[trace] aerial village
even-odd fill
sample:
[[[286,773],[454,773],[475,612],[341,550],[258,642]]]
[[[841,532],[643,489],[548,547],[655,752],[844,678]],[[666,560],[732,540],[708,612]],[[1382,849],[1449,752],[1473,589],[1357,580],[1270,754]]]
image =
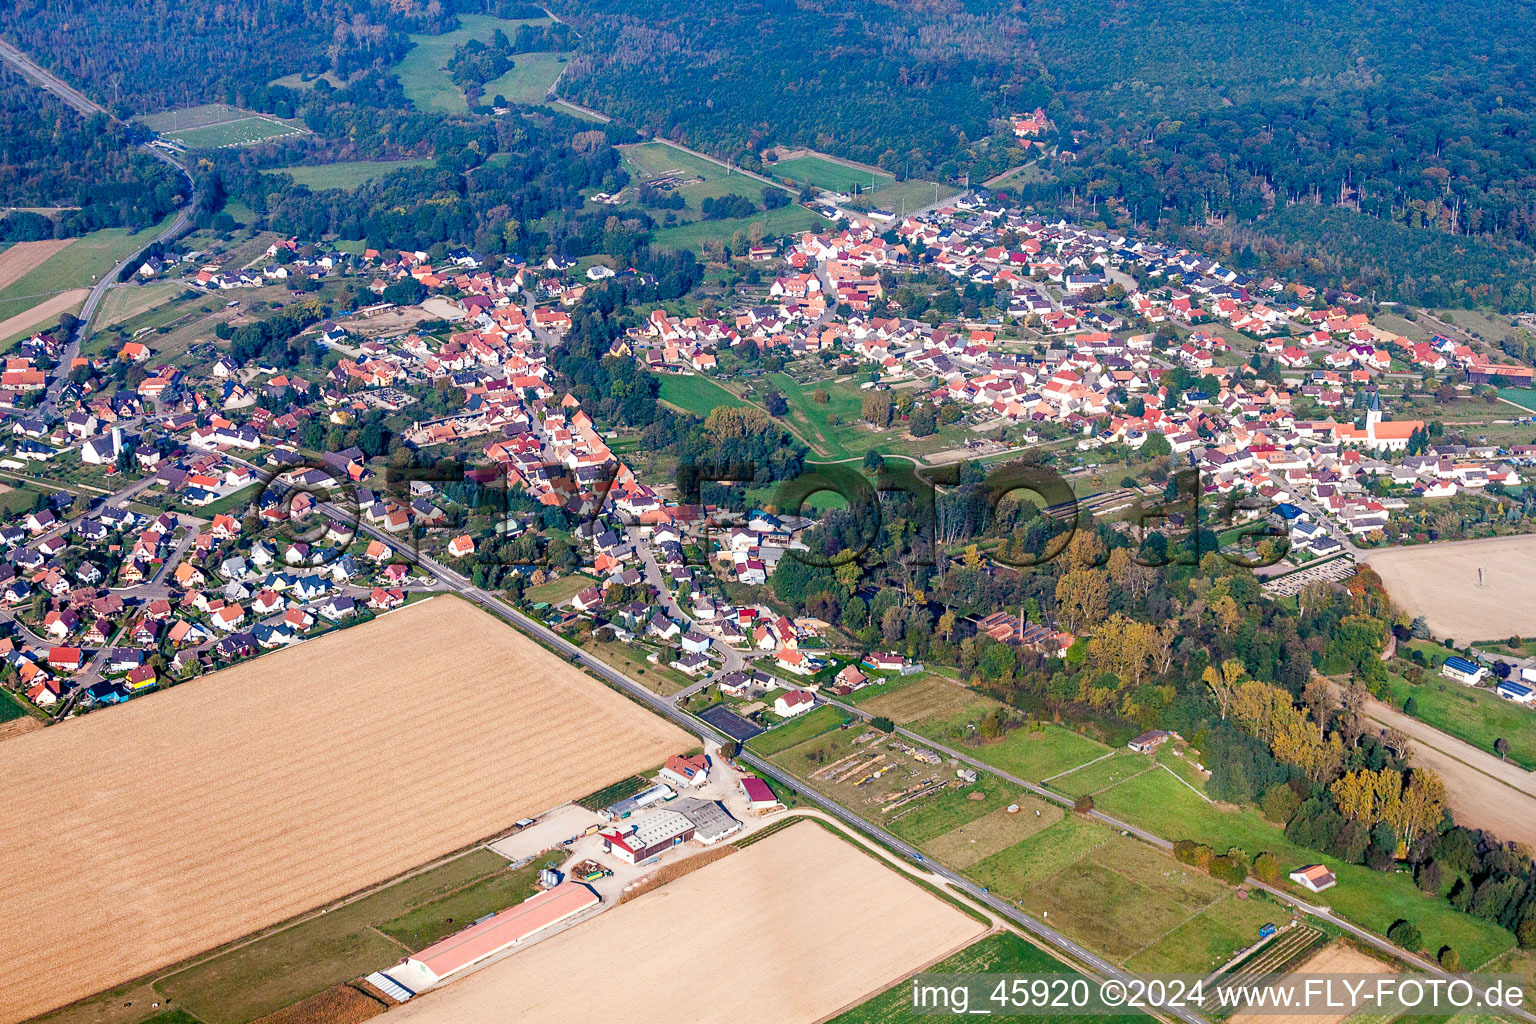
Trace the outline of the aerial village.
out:
[[[731,701],[717,725],[739,739],[812,709],[821,686],[843,694],[914,668],[897,653],[834,650],[827,623],[782,615],[763,586],[816,518],[771,506],[733,510],[682,502],[671,481],[646,476],[560,384],[549,363],[585,290],[629,271],[552,256],[538,265],[454,249],[436,262],[423,252],[341,253],[295,239],[277,241],[242,270],[197,251],[146,260],[138,277],[179,282],[237,312],[244,289],[352,278],[377,302],[302,324],[297,333],[318,358],[292,369],[207,344],[162,361],[152,331],[93,357],[43,331],[11,352],[0,379],[11,517],[0,530],[5,685],[48,717],[84,712],[368,618],[453,585],[492,585],[477,567],[485,549],[554,532],[563,557],[515,566],[524,605],[547,622],[650,666],[658,686],[681,700],[709,686]],[[1536,447],[1502,442],[1450,443],[1425,418],[1389,415],[1429,379],[1460,373],[1444,398],[1466,400],[1480,388],[1530,386],[1534,370],[1444,332],[1418,342],[1372,322],[1359,296],[1320,297],[1304,286],[1244,274],[1198,253],[1026,215],[976,192],[907,218],[837,211],[834,226],[752,248],[759,288],[688,317],[657,308],[609,352],[665,378],[720,376],[720,362],[747,349],[852,377],[861,393],[897,395],[942,411],[959,457],[1044,447],[1071,473],[1110,449],[1195,470],[1204,494],[1253,496],[1287,540],[1273,593],[1293,593],[1310,580],[1348,577],[1360,547],[1382,542],[1404,514],[1434,499],[1518,485]],[[972,318],[888,315],[893,282],[933,272],[992,290],[995,315]],[[469,466],[467,482],[517,496],[491,517],[466,512],[462,479],[399,479],[391,467],[443,458]],[[993,638],[1060,654],[1074,638],[1056,625],[999,612],[974,625]],[[386,418],[397,427],[388,446],[364,440],[333,451],[326,442]],[[1083,503],[1096,516],[1162,492],[1146,483]]]

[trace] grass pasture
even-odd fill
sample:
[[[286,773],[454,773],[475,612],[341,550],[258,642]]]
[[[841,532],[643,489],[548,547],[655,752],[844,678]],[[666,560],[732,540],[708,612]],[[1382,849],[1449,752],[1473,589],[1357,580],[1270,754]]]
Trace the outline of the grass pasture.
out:
[[[1235,890],[1225,894],[1198,914],[1133,954],[1126,962],[1127,968],[1138,973],[1168,973],[1184,971],[1205,971],[1221,966],[1237,951],[1257,941],[1259,930],[1266,923],[1281,924],[1291,916],[1288,908],[1255,895],[1241,900]]]
[[[760,181],[735,172],[728,168],[660,141],[653,141],[619,147],[624,166],[636,186],[652,179],[669,176],[696,177],[703,180],[673,190],[686,202],[686,209],[679,215],[693,220],[701,215],[701,202],[707,198],[717,198],[733,193],[758,201],[764,184]]]
[[[1536,711],[1501,698],[1489,690],[1465,686],[1436,675],[1425,675],[1425,682],[1415,685],[1394,673],[1389,677],[1385,696],[1394,708],[1401,710],[1410,696],[1417,706],[1413,716],[1446,733],[1491,753],[1498,738],[1509,742],[1508,758],[1528,770],[1536,769]]]
[[[525,817],[652,766],[691,743],[688,737],[466,602],[439,597],[66,725],[13,738],[0,745],[0,772],[15,783],[0,794],[0,819],[35,824],[11,830],[11,853],[29,863],[69,863],[103,884],[80,887],[77,872],[11,875],[0,881],[0,928],[14,940],[0,943],[0,966],[12,980],[0,994],[0,1018],[24,1019],[300,915],[480,841]],[[450,792],[436,782],[455,766],[473,765],[475,785]],[[92,799],[77,798],[79,771],[92,774]],[[28,971],[40,956],[55,967]]]
[[[712,410],[718,407],[744,407],[749,404],[709,378],[701,375],[664,374],[659,376],[661,401],[702,418],[707,417]]]
[[[510,104],[537,105],[547,103],[547,94],[564,68],[566,57],[562,54],[551,52],[518,53],[513,57],[514,65],[507,73],[485,85],[483,95],[488,102],[501,94]]]
[[[1327,902],[1339,915],[1383,935],[1397,919],[1408,919],[1419,927],[1428,950],[1450,945],[1458,951],[1466,968],[1471,970],[1515,944],[1513,935],[1504,929],[1454,909],[1445,899],[1421,894],[1408,874],[1381,873],[1359,865],[1350,865],[1288,841],[1279,827],[1268,822],[1252,809],[1232,811],[1207,803],[1166,771],[1149,771],[1094,796],[1098,809],[1172,840],[1190,839],[1223,851],[1238,846],[1252,858],[1263,852],[1274,852],[1285,872],[1305,864],[1324,862],[1336,874],[1339,884],[1327,892]],[[1297,889],[1295,894],[1310,899],[1308,892]]]
[[[25,312],[50,297],[71,290],[90,287],[100,275],[109,273],[118,262],[154,240],[166,222],[132,233],[124,228],[104,229],[79,237],[0,290],[0,321]]]
[[[889,717],[896,724],[905,726],[919,719],[937,716],[950,716],[969,712],[983,714],[1001,705],[991,699],[975,693],[960,684],[935,674],[925,674],[909,682],[902,680],[858,691],[855,696],[873,692],[871,696],[859,701],[860,708],[873,715]],[[892,689],[881,692],[886,686]]]
[[[155,282],[143,285],[116,288],[109,291],[99,307],[94,323],[99,329],[131,319],[170,301],[188,289],[178,282]]]
[[[1156,764],[1150,756],[1129,751],[1124,751],[1054,779],[1050,784],[1052,788],[1073,797],[1096,793],[1114,786],[1139,773],[1153,768]]]
[[[549,19],[511,20],[480,14],[459,15],[460,28],[440,35],[415,34],[409,37],[414,44],[394,70],[405,94],[420,111],[435,110],[450,113],[462,113],[468,110],[462,91],[450,78],[446,68],[457,47],[472,39],[489,43],[498,27],[512,37],[520,24],[547,25]],[[516,53],[513,57],[515,67],[509,75],[518,74],[525,60],[545,55]],[[488,101],[498,90],[487,84],[484,94]],[[554,81],[552,76],[545,88]]]
[[[934,716],[918,720],[909,726],[914,731],[950,746],[963,747],[970,756],[1025,780],[1036,782],[1093,760],[1109,752],[1102,744],[1052,723],[1041,723],[1039,728],[1024,726],[1010,730],[1000,738],[973,744],[971,738],[976,735],[973,728],[985,713],[972,708],[955,715],[944,717]]]
[[[781,237],[809,230],[819,230],[830,223],[819,215],[798,205],[790,205],[770,211],[756,213],[748,217],[705,221],[701,220],[658,230],[653,235],[653,241],[659,246],[674,250],[686,249],[699,253],[705,240],[714,239],[728,242],[738,230],[747,235],[754,224],[761,225],[765,236]],[[761,183],[751,182],[761,189]],[[748,198],[756,197],[755,191]]]
[[[766,757],[771,757],[838,727],[849,718],[841,709],[829,705],[823,705],[771,729],[748,741],[748,746],[755,752]]]
[[[273,169],[292,176],[295,182],[315,190],[336,189],[353,190],[368,182],[404,168],[427,166],[433,163],[432,159],[420,158],[391,161],[358,161],[309,166],[293,166]]]
[[[544,602],[557,605],[568,600],[576,594],[597,582],[595,578],[581,573],[573,573],[524,590],[524,599],[535,603]]]
[[[958,869],[964,870],[1060,821],[1065,813],[1062,807],[1023,793],[1012,801],[1019,809],[1011,814],[1006,806],[992,811],[979,818],[955,828],[928,842],[923,849],[935,858]]]

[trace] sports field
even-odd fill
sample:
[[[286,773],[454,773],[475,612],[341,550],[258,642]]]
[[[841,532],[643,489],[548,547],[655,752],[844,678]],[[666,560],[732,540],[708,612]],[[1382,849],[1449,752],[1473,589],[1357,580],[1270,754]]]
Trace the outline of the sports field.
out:
[[[470,1020],[606,1022],[614,1016],[613,993],[621,993],[626,1024],[698,1019],[811,1024],[894,983],[906,973],[970,944],[984,929],[979,922],[815,823],[798,823],[635,899],[393,1011],[401,1024],[458,1024]],[[685,961],[675,950],[695,950],[698,956]],[[593,984],[594,965],[601,965],[601,984]]]
[[[854,166],[817,154],[807,154],[765,165],[773,177],[787,182],[808,183],[815,188],[850,193],[857,187],[864,190],[876,189],[895,180],[894,176],[884,171],[864,166]]]
[[[433,160],[426,158],[389,161],[363,161],[345,162],[312,166],[293,166],[273,169],[291,175],[295,182],[315,190],[334,189],[350,190],[400,169],[432,165]]]
[[[203,106],[164,111],[135,119],[165,138],[191,149],[205,149],[247,145],[283,136],[305,134],[306,130],[300,126],[268,115],[223,104],[208,104]]]
[[[1536,536],[1526,535],[1370,550],[1365,559],[1381,577],[1394,604],[1411,617],[1423,615],[1436,637],[1465,642],[1536,634]]]
[[[0,744],[0,821],[9,822],[8,851],[18,864],[68,865],[68,870],[8,872],[0,885],[0,966],[9,983],[0,992],[0,1022],[22,1019],[195,954],[383,880],[491,835],[510,823],[649,767],[690,744],[690,739],[470,604],[440,596],[375,620],[107,711]]]

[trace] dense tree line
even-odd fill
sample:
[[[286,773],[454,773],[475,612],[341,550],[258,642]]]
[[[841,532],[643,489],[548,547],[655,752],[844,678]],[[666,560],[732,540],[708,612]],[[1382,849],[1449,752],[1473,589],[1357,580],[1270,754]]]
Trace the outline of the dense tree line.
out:
[[[0,236],[9,241],[73,236],[99,228],[125,226],[136,230],[158,222],[176,207],[188,189],[184,176],[134,145],[130,129],[101,115],[86,118],[7,69],[0,70],[0,205],[22,207],[76,207],[53,214],[15,213],[0,221]]]

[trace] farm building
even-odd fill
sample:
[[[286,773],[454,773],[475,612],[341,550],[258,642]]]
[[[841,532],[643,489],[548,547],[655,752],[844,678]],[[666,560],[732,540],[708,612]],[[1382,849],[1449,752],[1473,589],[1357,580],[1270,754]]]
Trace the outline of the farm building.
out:
[[[1487,676],[1487,669],[1468,660],[1457,656],[1447,657],[1441,669],[1442,675],[1465,685],[1477,685]]]
[[[678,794],[666,783],[660,783],[618,801],[599,812],[606,820],[614,821],[626,818],[637,811],[673,798]]]
[[[685,842],[694,837],[697,828],[687,816],[675,810],[663,809],[652,812],[633,824],[598,833],[604,851],[632,864],[637,864]]]
[[[521,903],[470,926],[430,946],[405,960],[386,974],[412,992],[418,992],[507,949],[597,904],[601,900],[596,892],[582,882],[566,881],[547,890],[537,893]]]
[[[1297,884],[1315,893],[1324,891],[1336,884],[1336,876],[1324,866],[1319,864],[1305,867],[1289,873],[1289,878]]]
[[[1149,754],[1153,753],[1165,742],[1170,738],[1170,733],[1163,730],[1152,730],[1136,737],[1128,743],[1129,749],[1141,753]]]
[[[740,830],[742,826],[719,802],[689,797],[678,800],[672,808],[689,820],[694,826],[694,840],[707,845],[717,842]]]
[[[1498,683],[1497,692],[1500,697],[1522,704],[1530,704],[1536,701],[1536,688],[1522,683],[1509,680]]]
[[[679,786],[697,786],[706,783],[709,773],[708,760],[704,755],[700,754],[689,757],[674,755],[668,758],[659,773],[660,780]]]
[[[741,788],[747,799],[749,810],[756,811],[770,810],[779,806],[779,802],[772,790],[762,779],[752,776],[744,776],[740,781]]]

